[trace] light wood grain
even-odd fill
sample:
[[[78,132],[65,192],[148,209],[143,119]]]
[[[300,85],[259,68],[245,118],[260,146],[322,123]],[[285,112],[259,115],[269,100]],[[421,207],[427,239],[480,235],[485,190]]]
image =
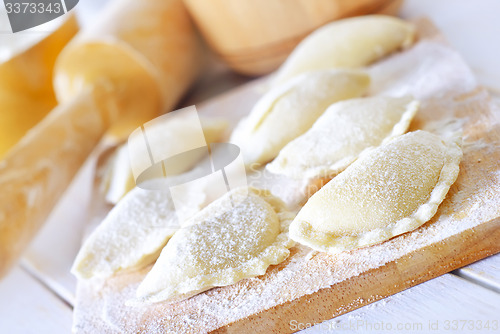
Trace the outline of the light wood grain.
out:
[[[72,315],[72,311],[70,307],[59,299],[51,292],[21,269],[16,266],[0,283],[0,333],[52,334],[55,333],[69,333],[71,329]]]

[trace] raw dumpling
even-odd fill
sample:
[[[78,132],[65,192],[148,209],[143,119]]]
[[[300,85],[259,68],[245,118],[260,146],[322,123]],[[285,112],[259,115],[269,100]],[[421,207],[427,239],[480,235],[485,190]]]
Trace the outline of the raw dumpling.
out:
[[[169,190],[146,190],[139,188],[134,188],[114,207],[103,221],[85,241],[76,258],[71,271],[78,279],[86,279],[94,277],[107,277],[119,271],[138,268],[154,262],[167,242],[179,227],[176,211]],[[190,199],[191,215],[199,211],[205,202],[205,193],[197,189],[193,189],[187,197]],[[164,183],[167,188],[172,179],[157,179],[157,184]]]
[[[310,72],[298,77],[284,85],[271,90],[258,101],[248,117],[241,121],[233,133],[231,141],[240,147],[246,166],[254,164],[259,165],[272,160],[287,143],[306,132],[329,105],[340,100],[358,97],[365,93],[369,85],[369,77],[362,72],[351,70],[327,70]]]
[[[367,148],[377,146],[395,137],[405,133],[412,119],[417,112],[419,103],[410,97],[397,98],[385,97],[370,97],[338,102],[329,107],[308,132],[292,141],[282,149],[278,157],[266,167],[273,173],[286,175],[293,178],[320,178],[331,177],[343,170],[356,159]]]
[[[285,260],[289,255],[289,250],[295,243],[288,238],[288,229],[292,216],[286,210],[282,201],[271,195],[268,191],[245,187],[235,189],[211,204],[195,216],[173,236],[162,252],[156,263],[137,290],[137,297],[142,302],[174,301],[184,299],[214,287],[230,285],[243,279],[263,275],[270,265],[275,265]]]
[[[401,48],[407,47],[413,43],[415,36],[415,28],[410,24],[393,16],[375,15],[370,15],[341,20],[330,23],[318,29],[308,36],[297,46],[278,71],[272,85],[279,85],[300,74],[308,71],[337,68],[353,68],[365,66]]]
[[[396,138],[384,145],[366,152],[355,162],[311,197],[291,224],[290,235],[292,239],[319,251],[336,252],[372,245],[417,228],[433,217],[458,175],[462,151],[459,145],[460,139],[458,135],[446,141],[435,135],[425,131],[416,131]]]
[[[115,204],[128,192],[136,185],[130,164],[129,149],[126,143],[117,148],[107,167],[106,173],[103,185],[107,202]],[[192,126],[190,118],[179,117],[175,119],[168,119],[164,122],[153,123],[149,130],[153,138],[158,138],[162,140],[165,151],[182,151],[184,147],[188,147],[192,131],[190,131]],[[218,118],[199,117],[202,127],[206,142],[208,144],[221,140],[228,125],[225,120]],[[183,173],[193,167],[194,165],[202,155],[194,156],[192,160],[186,159],[178,161],[183,165],[178,165],[175,171],[167,176]]]

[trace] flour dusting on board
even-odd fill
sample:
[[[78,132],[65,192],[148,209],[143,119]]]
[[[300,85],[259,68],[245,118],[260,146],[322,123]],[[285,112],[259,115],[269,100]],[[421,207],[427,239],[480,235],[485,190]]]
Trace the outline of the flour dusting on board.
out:
[[[114,332],[181,333],[208,332],[284,303],[306,296],[391,262],[395,263],[404,256],[428,246],[441,243],[448,238],[500,216],[500,176],[498,134],[498,116],[484,112],[493,107],[487,93],[477,87],[471,72],[456,53],[439,42],[423,39],[409,50],[376,64],[369,69],[373,82],[372,93],[399,95],[410,93],[422,100],[422,107],[411,126],[412,130],[425,128],[444,136],[461,130],[464,134],[464,155],[460,168],[460,175],[432,220],[414,231],[394,238],[381,244],[335,255],[313,251],[305,246],[297,246],[291,249],[291,255],[285,262],[269,268],[265,275],[241,281],[229,286],[212,289],[182,302],[171,304],[162,303],[140,307],[126,307],[125,302],[134,297],[136,288],[150,268],[137,272],[118,275],[111,278],[98,290],[90,282],[79,282],[74,325],[75,332]],[[288,184],[282,179],[276,180],[255,172],[250,180],[251,185],[269,188],[274,194],[283,198],[289,205],[296,206],[305,197],[301,192],[302,184]],[[348,310],[350,305],[359,305],[367,301],[361,298],[348,301],[334,312],[339,314]],[[205,104],[206,110],[215,110],[220,105]],[[368,301],[376,299],[381,296],[373,295]],[[272,316],[267,321],[274,322]]]

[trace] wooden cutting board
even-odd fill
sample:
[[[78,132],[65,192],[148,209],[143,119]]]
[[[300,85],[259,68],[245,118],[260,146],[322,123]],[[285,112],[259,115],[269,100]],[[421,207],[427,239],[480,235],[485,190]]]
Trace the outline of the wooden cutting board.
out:
[[[304,246],[292,247],[291,255],[285,262],[269,268],[265,275],[228,286],[213,289],[182,302],[171,304],[162,303],[140,307],[125,307],[125,301],[133,298],[137,287],[150,267],[132,273],[116,275],[98,285],[94,282],[79,282],[74,313],[74,330],[78,333],[112,333],[119,332],[174,333],[226,332],[235,333],[289,333],[295,331],[297,324],[314,324],[353,310],[500,251],[500,108],[493,103],[485,90],[477,86],[471,72],[459,55],[449,48],[432,25],[424,20],[418,22],[421,40],[410,49],[371,66],[368,70],[372,77],[372,94],[412,94],[422,102],[422,107],[410,129],[425,129],[444,135],[459,128],[464,128],[464,154],[459,176],[433,219],[418,229],[374,246],[334,255],[316,252]],[[197,107],[202,114],[227,116],[234,125],[248,111],[265,89],[265,78],[230,92]],[[257,171],[248,175],[250,185],[268,187],[292,206],[297,205],[306,198],[298,184]]]

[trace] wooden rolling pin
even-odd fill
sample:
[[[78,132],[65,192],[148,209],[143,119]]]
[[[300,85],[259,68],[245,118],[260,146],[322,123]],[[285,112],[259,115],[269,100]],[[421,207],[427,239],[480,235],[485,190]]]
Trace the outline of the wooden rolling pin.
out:
[[[58,55],[67,43],[71,40],[78,30],[76,18],[72,14],[68,14],[54,32],[24,50],[20,45],[12,47],[13,56],[4,62],[0,61],[0,161],[5,156],[6,152],[16,144],[25,134],[28,130],[34,126],[57,105],[52,85],[54,65]]]
[[[128,124],[127,129],[174,107],[179,98],[197,75],[199,64],[198,40],[181,0],[115,0],[105,11],[92,29],[80,33],[61,53],[56,64],[54,84],[60,105],[28,133],[17,145],[12,148],[0,164],[0,277],[4,275],[15,262],[41,226],[76,173],[105,132],[118,121]]]

